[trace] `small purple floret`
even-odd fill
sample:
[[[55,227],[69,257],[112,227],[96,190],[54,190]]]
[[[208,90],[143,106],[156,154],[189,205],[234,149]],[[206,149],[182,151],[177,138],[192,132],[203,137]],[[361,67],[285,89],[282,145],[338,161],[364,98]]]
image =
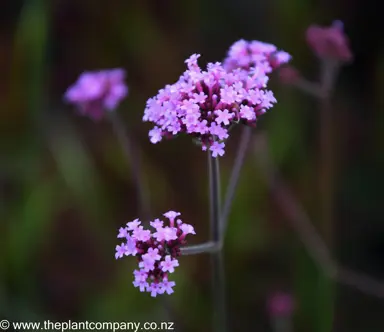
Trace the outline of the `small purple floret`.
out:
[[[177,260],[176,259],[172,259],[170,255],[168,255],[164,258],[166,259],[160,263],[161,268],[163,272],[167,272],[173,273],[175,267],[179,266],[179,264]]]

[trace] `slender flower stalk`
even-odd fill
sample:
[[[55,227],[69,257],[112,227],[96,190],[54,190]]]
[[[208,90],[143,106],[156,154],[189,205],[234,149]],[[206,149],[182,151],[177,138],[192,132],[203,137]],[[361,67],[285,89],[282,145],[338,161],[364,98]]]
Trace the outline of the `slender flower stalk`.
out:
[[[290,85],[295,87],[300,90],[309,95],[311,95],[316,98],[323,98],[324,92],[320,84],[319,83],[310,81],[301,76],[300,72],[292,66],[285,66],[279,70],[279,78],[281,83],[286,85]]]
[[[353,55],[349,47],[349,41],[343,30],[343,25],[340,21],[336,21],[329,27],[320,27],[315,25],[308,28],[307,33],[307,41],[310,46],[319,59],[321,65],[320,80],[320,84],[322,92],[322,96],[319,100],[320,116],[320,174],[319,178],[321,213],[322,231],[327,243],[331,246],[332,240],[334,189],[336,159],[335,148],[335,137],[334,118],[331,105],[331,96],[337,76],[342,65],[352,61]]]
[[[220,220],[220,231],[219,242],[212,241],[197,245],[193,246],[189,246],[181,249],[183,254],[184,255],[188,255],[204,253],[208,252],[210,253],[218,251],[223,247],[228,221],[229,216],[236,191],[240,175],[245,158],[247,152],[250,144],[252,133],[252,128],[247,126],[243,127],[241,138],[238,145],[237,152],[234,165],[231,174],[228,186],[225,197],[224,204],[221,215]]]
[[[266,136],[263,132],[255,139],[254,143],[255,160],[275,200],[283,213],[291,223],[293,228],[297,233],[313,260],[317,264],[318,268],[335,281],[359,291],[366,295],[375,297],[379,299],[384,299],[384,282],[373,278],[363,273],[342,266],[332,257],[329,249],[306,212],[294,196],[292,192],[283,180],[276,167],[272,162],[268,154]]]
[[[219,251],[211,254],[211,267],[212,275],[211,279],[212,283],[212,295],[214,300],[213,317],[213,331],[218,332],[228,332],[226,298],[226,296],[225,268],[224,267],[224,255],[223,250]]]
[[[220,194],[221,190],[220,185],[220,177],[219,162],[217,158],[213,158],[210,153],[208,155],[209,182],[210,198],[210,219],[211,235],[212,241],[216,243],[220,241],[220,217],[221,203]]]
[[[283,70],[287,64],[291,59],[291,55],[283,51],[279,51],[275,45],[255,40],[247,41],[242,39],[232,44],[228,51],[227,56],[223,62],[223,66],[228,72],[235,71],[241,72],[244,76],[253,77],[255,71],[267,74],[271,73],[277,69]],[[221,237],[221,245],[222,247],[227,227],[229,215],[242,168],[251,137],[251,128],[244,127],[238,147],[236,156],[225,198],[224,207],[222,211],[220,227]],[[264,76],[265,84],[270,77]],[[291,73],[289,76],[297,76],[296,75]]]
[[[130,163],[137,195],[139,199],[139,212],[146,220],[150,217],[148,197],[145,192],[145,188],[139,160],[139,149],[135,146],[134,141],[130,137],[117,113],[117,108],[123,99],[128,95],[129,89],[125,82],[126,72],[120,68],[108,69],[83,72],[74,84],[69,87],[65,93],[64,98],[67,102],[75,105],[79,113],[90,118],[96,122],[108,117],[119,140],[129,164]]]
[[[204,253],[212,253],[221,250],[221,248],[220,244],[212,241],[209,241],[204,243],[195,245],[192,245],[182,248],[181,247],[181,251],[182,255],[192,255]]]
[[[292,321],[293,320],[289,317],[274,317],[271,321],[271,322],[273,329],[274,332],[293,332]]]
[[[325,96],[319,100],[320,116],[320,174],[319,178],[321,211],[320,218],[323,230],[322,231],[324,237],[328,245],[331,246],[332,240],[333,217],[334,203],[335,159],[335,134],[332,108],[331,105],[331,92],[339,70],[337,63],[331,60],[323,60],[322,63],[320,83]]]
[[[211,253],[211,269],[212,295],[214,308],[213,309],[213,330],[219,332],[223,332],[227,331],[227,323],[225,292],[226,294],[225,280],[224,261],[222,247],[219,251]],[[220,179],[219,162],[218,158],[212,157],[211,153],[208,153],[209,186],[210,194],[210,217],[211,239],[214,243],[219,244],[221,243],[221,232],[220,221],[221,204],[220,193],[221,193],[220,186]]]
[[[319,101],[320,117],[319,150],[320,163],[319,179],[320,215],[322,234],[331,247],[332,240],[334,189],[336,159],[335,144],[335,132],[331,102],[331,96],[337,76],[342,65],[349,63],[353,60],[353,54],[350,49],[348,39],[344,32],[343,25],[341,21],[334,21],[332,25],[328,27],[313,25],[308,28],[306,32],[306,39],[309,46],[320,62],[321,67],[319,83],[309,82],[300,75],[299,71],[292,67],[288,66],[280,70],[280,78],[283,83],[293,85],[305,92],[316,97]]]
[[[243,129],[241,138],[238,147],[234,165],[233,167],[224,202],[224,206],[222,212],[220,225],[221,229],[221,236],[220,240],[222,246],[224,241],[224,240],[228,223],[228,220],[234,198],[240,175],[247,151],[250,144],[251,137],[252,133],[251,127],[244,127]]]
[[[114,113],[109,114],[109,119],[112,125],[114,131],[122,147],[125,156],[128,162],[131,166],[132,177],[138,198],[139,210],[139,214],[143,216],[144,220],[149,220],[150,216],[150,206],[149,197],[147,193],[144,178],[142,172],[140,160],[140,155],[139,148],[134,144],[134,140],[130,137],[129,132],[124,126],[119,116],[116,112],[112,112]]]

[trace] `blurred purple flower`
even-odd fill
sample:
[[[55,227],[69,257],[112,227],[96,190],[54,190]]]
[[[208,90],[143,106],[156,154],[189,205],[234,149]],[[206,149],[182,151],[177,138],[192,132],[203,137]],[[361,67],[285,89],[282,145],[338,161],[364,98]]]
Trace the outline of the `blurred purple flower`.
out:
[[[293,313],[295,305],[294,306],[294,301],[291,295],[287,293],[277,292],[272,294],[271,294],[269,298],[268,297],[267,307],[269,314],[274,317],[289,316]]]
[[[320,58],[337,60],[343,62],[349,62],[353,59],[353,55],[350,49],[349,45],[349,41],[347,37],[344,32],[343,25],[340,21],[336,21],[329,27],[322,27],[317,25],[313,25],[308,28],[306,32],[306,38],[309,45],[317,56]]]
[[[149,292],[153,298],[160,294],[171,294],[175,285],[174,281],[168,281],[169,274],[174,272],[175,268],[180,265],[177,258],[181,255],[180,250],[180,246],[186,244],[185,238],[187,234],[195,234],[193,226],[185,223],[179,218],[180,212],[169,211],[163,215],[168,219],[169,226],[164,226],[164,221],[157,218],[149,224],[157,231],[153,233],[149,230],[145,230],[138,218],[132,221],[127,223],[127,227],[121,227],[119,230],[118,238],[125,237],[127,242],[116,246],[116,259],[131,255],[138,257],[139,269],[133,272],[134,276],[133,285],[141,290],[141,292]]]
[[[255,125],[258,116],[262,114],[276,102],[272,92],[264,90],[268,79],[264,70],[256,66],[250,73],[237,69],[229,72],[219,63],[209,63],[205,72],[200,68],[196,61],[201,55],[195,54],[185,61],[188,68],[175,84],[165,86],[155,97],[148,99],[144,114],[143,121],[155,123],[155,127],[149,131],[150,141],[154,144],[158,143],[165,137],[173,137],[181,133],[185,133],[196,139],[201,145],[203,151],[210,150],[213,157],[223,156],[225,144],[223,141],[228,138],[230,127],[238,123]],[[250,107],[245,115],[242,107]]]
[[[124,81],[125,77],[125,71],[122,69],[110,69],[91,72],[86,72],[82,73],[75,84],[69,87],[64,96],[65,100],[70,103],[75,104],[82,115],[88,116],[94,120],[100,120],[103,116],[105,111],[114,111],[123,98],[127,96],[128,92],[128,88]]]
[[[224,68],[229,71],[239,68],[243,70],[248,71],[253,68],[257,68],[267,74],[271,73],[275,69],[287,63],[291,60],[291,56],[287,52],[279,51],[275,45],[270,44],[259,41],[247,41],[242,39],[234,43],[230,48],[227,56],[223,64]]]

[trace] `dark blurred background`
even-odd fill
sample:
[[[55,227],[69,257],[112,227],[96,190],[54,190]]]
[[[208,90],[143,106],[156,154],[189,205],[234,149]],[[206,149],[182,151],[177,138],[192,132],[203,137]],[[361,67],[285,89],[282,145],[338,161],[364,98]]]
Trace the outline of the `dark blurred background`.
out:
[[[240,38],[260,40],[273,43],[293,56],[292,64],[309,79],[317,80],[318,62],[305,41],[305,31],[310,24],[330,25],[334,19],[343,20],[355,61],[342,69],[332,102],[336,132],[334,141],[337,158],[334,192],[335,216],[331,235],[333,256],[343,265],[384,281],[383,169],[384,163],[383,73],[384,63],[382,14],[379,9],[380,1],[235,0],[112,0],[108,1],[42,0],[1,0],[0,5],[0,143],[0,317],[16,320],[162,321],[176,321],[176,331],[211,331],[209,255],[182,257],[175,276],[177,285],[167,307],[159,298],[154,299],[132,287],[132,271],[136,263],[134,259],[114,261],[117,228],[138,216],[138,204],[129,166],[108,121],[94,123],[63,103],[62,95],[83,70],[122,67],[128,72],[129,95],[118,111],[142,150],[142,165],[150,190],[153,218],[171,209],[182,211],[185,221],[194,224],[197,234],[190,243],[204,242],[208,237],[208,202],[206,156],[185,137],[152,146],[148,139],[149,125],[141,122],[146,100],[166,84],[174,82],[185,69],[184,60],[193,53],[202,53],[201,63],[221,61],[232,43]],[[271,193],[251,153],[244,166],[232,212],[225,246],[228,314],[231,331],[274,331],[266,303],[271,293],[278,292],[290,293],[295,302],[294,331],[351,332],[384,331],[384,300],[330,280],[317,267]],[[318,229],[322,227],[318,211],[318,143],[319,113],[315,99],[280,83],[275,75],[269,82],[279,103],[260,120],[257,130],[267,132],[272,160]],[[236,130],[221,165],[224,187],[229,176],[240,131]]]

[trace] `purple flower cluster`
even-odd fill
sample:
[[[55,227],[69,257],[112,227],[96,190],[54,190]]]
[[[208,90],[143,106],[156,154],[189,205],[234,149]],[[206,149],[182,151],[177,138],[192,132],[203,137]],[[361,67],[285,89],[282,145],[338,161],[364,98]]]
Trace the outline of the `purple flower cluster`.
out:
[[[316,25],[312,25],[307,29],[306,36],[307,41],[310,46],[318,57],[322,59],[330,59],[337,60],[343,63],[346,63],[352,61],[353,55],[349,44],[349,40],[344,31],[343,23],[339,21],[334,21],[330,27],[324,27]]]
[[[169,226],[165,226],[163,221],[159,219],[149,222],[156,232],[144,229],[140,222],[138,218],[127,223],[127,227],[121,227],[119,230],[118,238],[123,238],[127,241],[116,247],[115,259],[118,259],[128,255],[137,256],[139,264],[139,270],[134,270],[134,286],[139,288],[141,292],[149,292],[153,298],[160,294],[172,294],[175,282],[168,280],[168,275],[174,271],[179,264],[177,259],[180,255],[180,246],[186,244],[185,238],[189,234],[195,234],[193,226],[185,223],[179,218],[180,212],[168,211],[164,215],[169,221]]]
[[[161,141],[164,137],[169,138],[181,133],[185,133],[195,138],[201,145],[204,151],[209,149],[214,157],[223,156],[225,145],[224,141],[229,137],[229,129],[236,123],[255,125],[258,116],[266,112],[276,101],[272,92],[265,89],[268,78],[265,71],[257,65],[248,73],[240,69],[229,71],[225,69],[221,63],[209,63],[205,71],[200,68],[197,62],[200,55],[194,54],[186,61],[188,68],[177,82],[160,90],[156,97],[148,99],[143,120],[156,124],[149,133],[150,141],[155,144]]]
[[[65,100],[76,105],[82,115],[86,115],[95,120],[100,120],[103,116],[105,110],[111,111],[115,109],[121,101],[128,93],[128,88],[124,82],[125,76],[125,71],[121,69],[111,69],[92,72],[85,72],[81,74],[76,83],[70,87],[68,89],[65,95]]]
[[[275,45],[258,41],[253,41],[239,40],[233,44],[230,48],[227,56],[223,63],[224,68],[229,71],[240,68],[246,71],[256,67],[260,70],[267,74],[271,73],[275,69],[287,63],[291,60],[291,56],[287,52],[279,51]]]

